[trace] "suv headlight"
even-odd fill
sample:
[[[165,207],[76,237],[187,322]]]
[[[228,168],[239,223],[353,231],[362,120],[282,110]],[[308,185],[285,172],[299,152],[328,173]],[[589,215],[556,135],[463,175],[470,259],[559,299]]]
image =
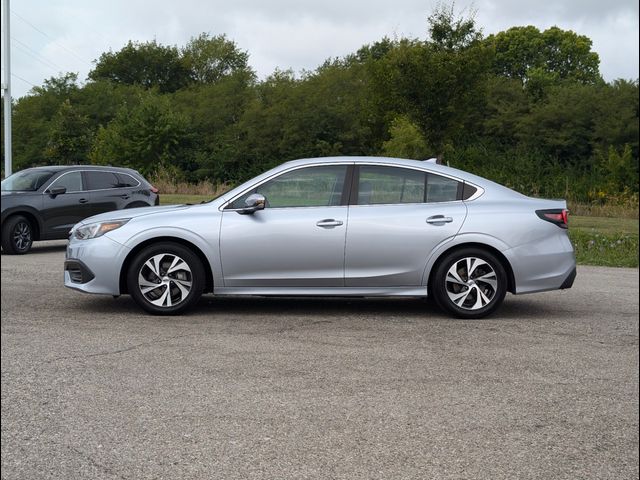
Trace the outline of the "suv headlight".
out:
[[[99,237],[109,232],[121,227],[127,223],[131,219],[120,219],[109,221],[92,223],[75,228],[72,233],[75,238],[79,240],[85,240]]]

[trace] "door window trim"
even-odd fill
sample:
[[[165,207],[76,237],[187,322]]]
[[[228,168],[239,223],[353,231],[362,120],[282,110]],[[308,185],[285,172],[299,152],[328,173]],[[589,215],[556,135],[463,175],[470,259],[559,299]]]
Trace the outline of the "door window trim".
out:
[[[142,184],[139,180],[129,173],[110,170],[102,170],[104,169],[96,170],[92,170],[83,169],[79,170],[72,170],[65,172],[59,176],[54,179],[43,191],[43,195],[48,194],[47,192],[59,179],[68,174],[78,172],[82,175],[83,190],[75,191],[65,193],[76,193],[87,192],[108,191],[129,188],[137,188]],[[90,190],[83,187],[88,186],[88,182],[85,174],[92,172],[101,172],[110,173],[116,175],[116,179],[118,174],[127,175],[129,176],[137,182],[137,185],[133,186],[123,187],[116,187],[104,189],[94,189]]]

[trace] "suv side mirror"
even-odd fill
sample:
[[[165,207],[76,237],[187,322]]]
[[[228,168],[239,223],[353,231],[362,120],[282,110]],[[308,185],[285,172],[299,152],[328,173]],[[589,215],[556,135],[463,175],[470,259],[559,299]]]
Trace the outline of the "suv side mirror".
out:
[[[237,210],[239,214],[245,215],[246,214],[252,214],[259,210],[264,210],[266,203],[266,199],[263,195],[259,194],[253,194],[246,198],[245,203],[245,207],[239,210]]]
[[[66,187],[55,187],[55,188],[48,190],[47,193],[53,197],[57,196],[58,195],[66,193]]]

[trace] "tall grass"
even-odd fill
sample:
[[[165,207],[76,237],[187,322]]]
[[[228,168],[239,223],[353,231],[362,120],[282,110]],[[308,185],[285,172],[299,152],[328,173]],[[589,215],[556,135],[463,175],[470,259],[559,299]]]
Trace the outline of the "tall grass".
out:
[[[229,183],[214,183],[206,179],[198,181],[197,183],[191,183],[180,179],[178,175],[166,169],[157,170],[157,171],[148,177],[149,181],[158,189],[160,194],[201,195],[210,198],[216,197],[233,188]]]

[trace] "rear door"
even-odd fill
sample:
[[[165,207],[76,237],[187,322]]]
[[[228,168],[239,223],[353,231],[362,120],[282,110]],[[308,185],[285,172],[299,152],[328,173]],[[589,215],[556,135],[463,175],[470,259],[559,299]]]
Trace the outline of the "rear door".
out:
[[[388,166],[362,165],[357,168],[354,176],[345,252],[345,287],[400,287],[421,285],[423,272],[430,253],[438,245],[456,235],[465,220],[467,210],[462,200],[462,182],[442,176],[429,174],[421,170]]]
[[[96,215],[102,213],[124,208],[130,198],[130,191],[124,188],[120,188],[121,181],[116,174],[110,171],[102,170],[87,170],[83,171],[86,184],[91,196],[91,205],[92,215]]]

